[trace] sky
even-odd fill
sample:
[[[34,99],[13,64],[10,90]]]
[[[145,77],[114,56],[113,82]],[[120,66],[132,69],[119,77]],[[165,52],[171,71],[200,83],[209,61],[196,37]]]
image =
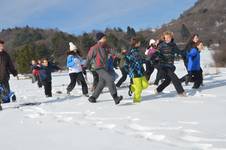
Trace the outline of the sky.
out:
[[[103,30],[108,27],[108,28],[119,27],[125,30],[129,26],[134,27],[137,31],[142,29],[159,27],[163,24],[169,22],[170,20],[178,18],[181,13],[195,4],[196,0],[124,0],[0,0],[0,30],[8,28],[28,26],[42,28],[57,28],[65,32],[79,35],[85,32],[89,32],[93,30]]]

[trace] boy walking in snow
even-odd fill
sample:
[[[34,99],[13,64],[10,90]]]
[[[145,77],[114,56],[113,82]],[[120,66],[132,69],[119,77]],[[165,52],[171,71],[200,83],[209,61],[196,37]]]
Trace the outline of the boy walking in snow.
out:
[[[88,54],[87,57],[87,67],[90,68],[92,67],[89,66],[93,66],[92,68],[98,73],[99,79],[97,86],[94,91],[91,97],[89,97],[89,101],[92,103],[96,103],[96,101],[103,89],[106,85],[108,87],[112,97],[113,97],[114,100],[116,105],[120,103],[120,102],[123,98],[122,96],[118,96],[116,87],[111,75],[107,70],[107,65],[108,53],[109,53],[107,45],[107,39],[105,34],[100,32],[96,34],[97,43],[90,49]]]
[[[175,54],[179,54],[181,53],[176,44],[174,43],[173,38],[173,33],[169,31],[167,31],[163,33],[163,41],[159,44],[158,48],[160,52],[159,57],[159,66],[162,73],[165,79],[163,83],[157,87],[159,88],[156,89],[156,93],[160,93],[161,92],[172,82],[178,94],[182,96],[185,96],[186,94],[183,88],[179,79],[175,73],[174,72],[176,69],[174,62]]]
[[[39,71],[39,75],[41,82],[44,87],[45,94],[47,98],[50,97],[52,97],[52,77],[51,72],[52,74],[52,68],[49,63],[47,59],[43,58],[45,59],[42,59],[42,63],[40,67],[38,67]]]
[[[132,38],[131,41],[131,48],[132,48],[128,53],[125,58],[126,60],[126,66],[127,66],[129,71],[129,75],[132,81],[132,83],[130,87],[131,91],[135,94],[134,95],[133,99],[134,103],[139,103],[141,100],[141,96],[142,90],[146,89],[148,87],[148,83],[146,78],[144,75],[144,71],[143,64],[145,61],[140,54],[139,49],[138,49],[140,46],[140,42],[138,39],[134,38]]]

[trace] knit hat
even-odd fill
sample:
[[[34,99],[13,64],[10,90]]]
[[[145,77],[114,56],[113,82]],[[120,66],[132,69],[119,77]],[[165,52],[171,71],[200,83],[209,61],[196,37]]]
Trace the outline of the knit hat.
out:
[[[71,42],[69,42],[69,50],[72,51],[76,51],[77,50],[77,46],[75,45]]]
[[[101,40],[104,36],[106,36],[104,33],[100,32],[99,31],[96,35],[96,39],[97,41]]]
[[[153,39],[151,39],[149,43],[149,46],[151,46],[151,45],[156,43],[157,42]]]

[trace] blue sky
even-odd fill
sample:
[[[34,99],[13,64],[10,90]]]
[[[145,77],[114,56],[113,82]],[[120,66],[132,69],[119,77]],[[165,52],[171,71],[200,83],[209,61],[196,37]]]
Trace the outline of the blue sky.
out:
[[[33,27],[48,28],[57,28],[63,31],[75,34],[81,34],[84,32],[88,32],[94,29],[99,30],[103,30],[107,27],[120,27],[125,30],[127,26],[131,26],[138,30],[148,28],[153,28],[161,26],[164,23],[166,23],[173,19],[177,18],[183,11],[189,8],[194,5],[197,0],[187,0],[183,1],[179,0],[1,0],[0,11],[1,12],[0,19],[0,29],[17,26],[19,27],[28,25]]]

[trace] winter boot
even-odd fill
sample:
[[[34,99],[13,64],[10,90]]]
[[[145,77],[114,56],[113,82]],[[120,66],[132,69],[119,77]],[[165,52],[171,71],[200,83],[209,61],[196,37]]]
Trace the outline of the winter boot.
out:
[[[131,85],[129,85],[129,89],[128,94],[130,96],[132,96],[133,93],[131,89]]]
[[[88,97],[89,97],[89,94],[83,94],[83,96]]]
[[[14,94],[12,97],[12,102],[16,102],[16,96]]]
[[[114,95],[113,98],[115,102],[116,105],[118,105],[123,98],[123,96],[120,96]]]
[[[95,98],[92,96],[88,98],[89,102],[92,103],[96,103],[96,98]]]

